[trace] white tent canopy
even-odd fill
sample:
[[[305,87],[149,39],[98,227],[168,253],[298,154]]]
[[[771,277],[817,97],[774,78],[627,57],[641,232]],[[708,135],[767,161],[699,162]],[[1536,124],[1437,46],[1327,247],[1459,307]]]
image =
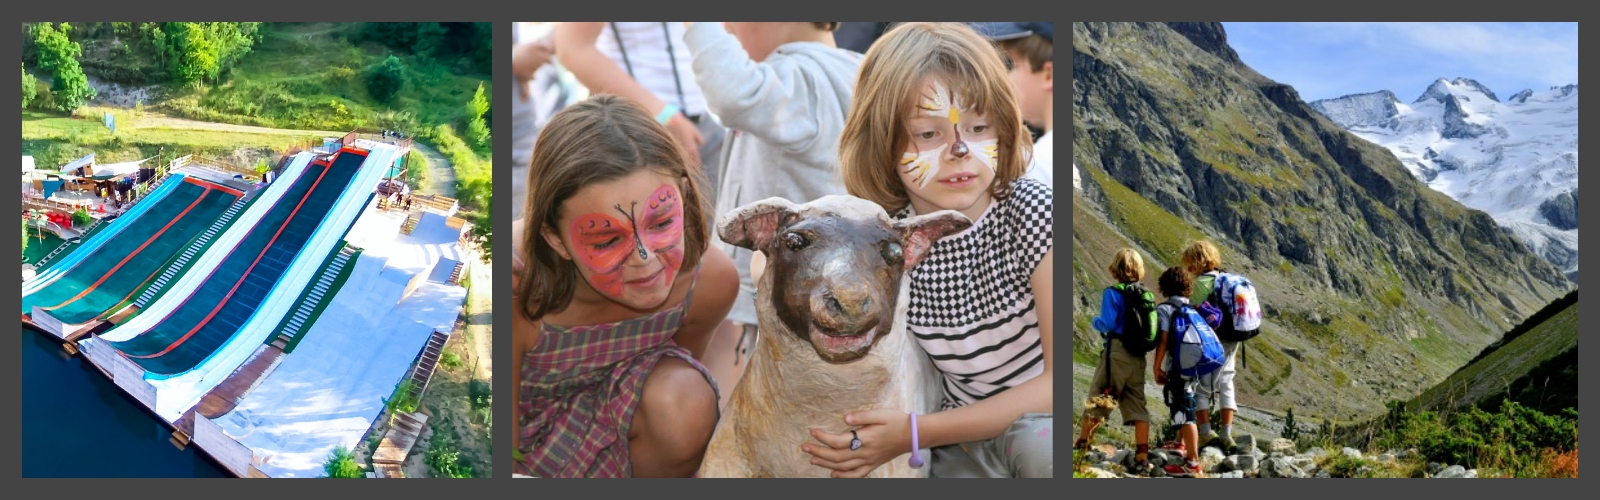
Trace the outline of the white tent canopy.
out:
[[[137,172],[142,163],[154,157],[148,158],[136,161],[111,164],[98,164],[93,166],[93,175],[97,177],[111,175],[123,175]]]
[[[35,170],[35,164],[33,156],[22,156],[22,170],[24,173],[29,172]]]

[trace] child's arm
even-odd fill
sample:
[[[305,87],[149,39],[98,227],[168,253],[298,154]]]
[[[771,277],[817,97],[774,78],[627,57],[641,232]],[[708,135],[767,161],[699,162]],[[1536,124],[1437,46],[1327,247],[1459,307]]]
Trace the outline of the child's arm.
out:
[[[1165,385],[1165,375],[1163,367],[1163,363],[1166,352],[1168,333],[1165,329],[1159,331],[1155,352],[1153,367],[1153,375],[1157,385]]]
[[[814,81],[805,77],[805,68],[794,64],[756,63],[735,38],[717,22],[698,22],[689,26],[684,38],[693,58],[693,72],[710,109],[725,126],[759,137],[764,140],[795,152],[806,150],[819,135],[820,95],[812,87]]]
[[[702,268],[690,307],[683,324],[673,338],[675,342],[689,350],[697,360],[704,361],[713,333],[726,317],[736,299],[739,283],[738,273],[732,260],[714,245],[710,245],[702,258]],[[693,269],[679,279],[692,279]]]
[[[1118,328],[1120,324],[1120,313],[1121,309],[1120,296],[1113,290],[1109,288],[1103,292],[1102,304],[1099,316],[1094,319],[1092,325],[1094,329],[1103,334],[1109,333]]]
[[[606,26],[604,22],[559,22],[553,32],[556,55],[559,62],[566,68],[592,93],[611,93],[628,99],[640,104],[653,116],[662,112],[667,104],[643,87],[628,74],[627,70],[598,50],[594,44]],[[693,165],[700,165],[699,148],[704,141],[693,123],[684,118],[680,113],[669,119],[664,125],[677,140],[682,152]]]
[[[990,439],[1002,434],[1025,413],[1036,412],[1053,413],[1053,361],[1052,350],[1053,298],[1052,253],[1050,249],[1031,276],[1037,306],[1044,367],[1043,373],[1013,388],[973,404],[918,417],[918,447],[927,448]],[[836,477],[863,477],[888,461],[911,451],[909,415],[897,410],[871,410],[846,414],[846,424],[861,427],[857,432],[863,443],[862,449],[849,451],[850,433],[834,434],[814,429],[811,435],[826,446],[808,443],[802,448],[823,461],[822,466],[834,469]]]
[[[652,93],[641,86],[619,65],[597,49],[595,43],[605,27],[604,22],[562,22],[555,25],[553,35],[556,58],[592,93],[611,93],[634,101],[642,105],[651,113],[659,113],[665,104]]]

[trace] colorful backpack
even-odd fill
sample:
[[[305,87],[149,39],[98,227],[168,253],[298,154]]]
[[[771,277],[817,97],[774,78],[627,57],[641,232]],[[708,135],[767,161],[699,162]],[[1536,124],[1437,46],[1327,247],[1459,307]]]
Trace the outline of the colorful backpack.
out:
[[[1120,294],[1124,305],[1120,316],[1122,325],[1119,333],[1124,349],[1133,356],[1142,356],[1154,349],[1158,339],[1155,295],[1138,283],[1123,283],[1109,287]]]
[[[1202,275],[1196,283],[1204,287],[1204,281],[1214,281],[1204,302],[1211,304],[1221,310],[1223,314],[1222,321],[1216,330],[1217,337],[1224,341],[1239,342],[1251,339],[1259,334],[1262,318],[1261,305],[1255,288],[1248,278],[1243,276],[1219,271],[1216,275]]]
[[[1196,309],[1186,304],[1171,303],[1175,309],[1172,316],[1172,329],[1168,332],[1171,337],[1172,350],[1178,373],[1188,379],[1194,379],[1211,373],[1221,368],[1226,360],[1226,354],[1216,333],[1206,322]]]

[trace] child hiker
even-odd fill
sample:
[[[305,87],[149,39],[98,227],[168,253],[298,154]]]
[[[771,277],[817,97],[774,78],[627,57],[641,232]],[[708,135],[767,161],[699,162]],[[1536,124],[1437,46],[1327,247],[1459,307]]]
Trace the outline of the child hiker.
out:
[[[1144,390],[1145,380],[1146,356],[1153,341],[1150,337],[1154,323],[1148,315],[1153,308],[1153,295],[1138,284],[1146,275],[1142,257],[1134,249],[1124,248],[1116,253],[1108,270],[1118,283],[1104,290],[1100,314],[1091,324],[1105,340],[1102,362],[1097,366],[1089,392],[1091,400],[1083,419],[1082,430],[1073,449],[1087,451],[1094,432],[1111,414],[1107,399],[1114,400],[1121,411],[1124,426],[1131,425],[1135,428],[1136,449],[1133,472],[1141,475],[1148,466],[1149,418]],[[1140,312],[1135,306],[1143,306],[1144,317],[1140,319]]]

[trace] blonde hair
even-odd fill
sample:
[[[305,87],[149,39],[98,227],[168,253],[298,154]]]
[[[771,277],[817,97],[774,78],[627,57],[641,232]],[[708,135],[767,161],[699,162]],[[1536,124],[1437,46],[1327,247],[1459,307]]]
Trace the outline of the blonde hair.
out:
[[[1142,258],[1139,253],[1130,248],[1123,248],[1116,253],[1111,264],[1108,269],[1114,279],[1124,283],[1141,281],[1144,277],[1145,270]]]
[[[1220,250],[1208,240],[1191,241],[1182,253],[1181,260],[1187,271],[1194,274],[1200,274],[1222,268]]]
[[[529,168],[523,246],[529,254],[515,294],[516,310],[530,321],[538,321],[542,316],[563,310],[570,303],[578,280],[583,279],[572,262],[561,257],[542,237],[542,229],[558,227],[562,204],[585,186],[621,178],[641,170],[652,170],[680,179],[679,187],[684,204],[683,269],[696,267],[712,236],[708,215],[712,210],[700,187],[705,183],[698,170],[689,167],[669,132],[642,107],[634,102],[609,94],[598,94],[557,112],[540,133]]]
[[[840,141],[841,174],[849,194],[872,201],[892,213],[904,207],[909,201],[905,186],[895,169],[910,137],[904,123],[921,92],[925,77],[939,77],[961,102],[974,104],[974,111],[985,115],[998,132],[998,159],[990,192],[997,199],[1004,200],[1010,193],[1011,184],[1025,171],[1025,158],[1031,154],[1030,136],[1024,132],[1019,107],[1000,50],[963,23],[903,23],[892,28],[867,51],[855,86],[853,99]]]

